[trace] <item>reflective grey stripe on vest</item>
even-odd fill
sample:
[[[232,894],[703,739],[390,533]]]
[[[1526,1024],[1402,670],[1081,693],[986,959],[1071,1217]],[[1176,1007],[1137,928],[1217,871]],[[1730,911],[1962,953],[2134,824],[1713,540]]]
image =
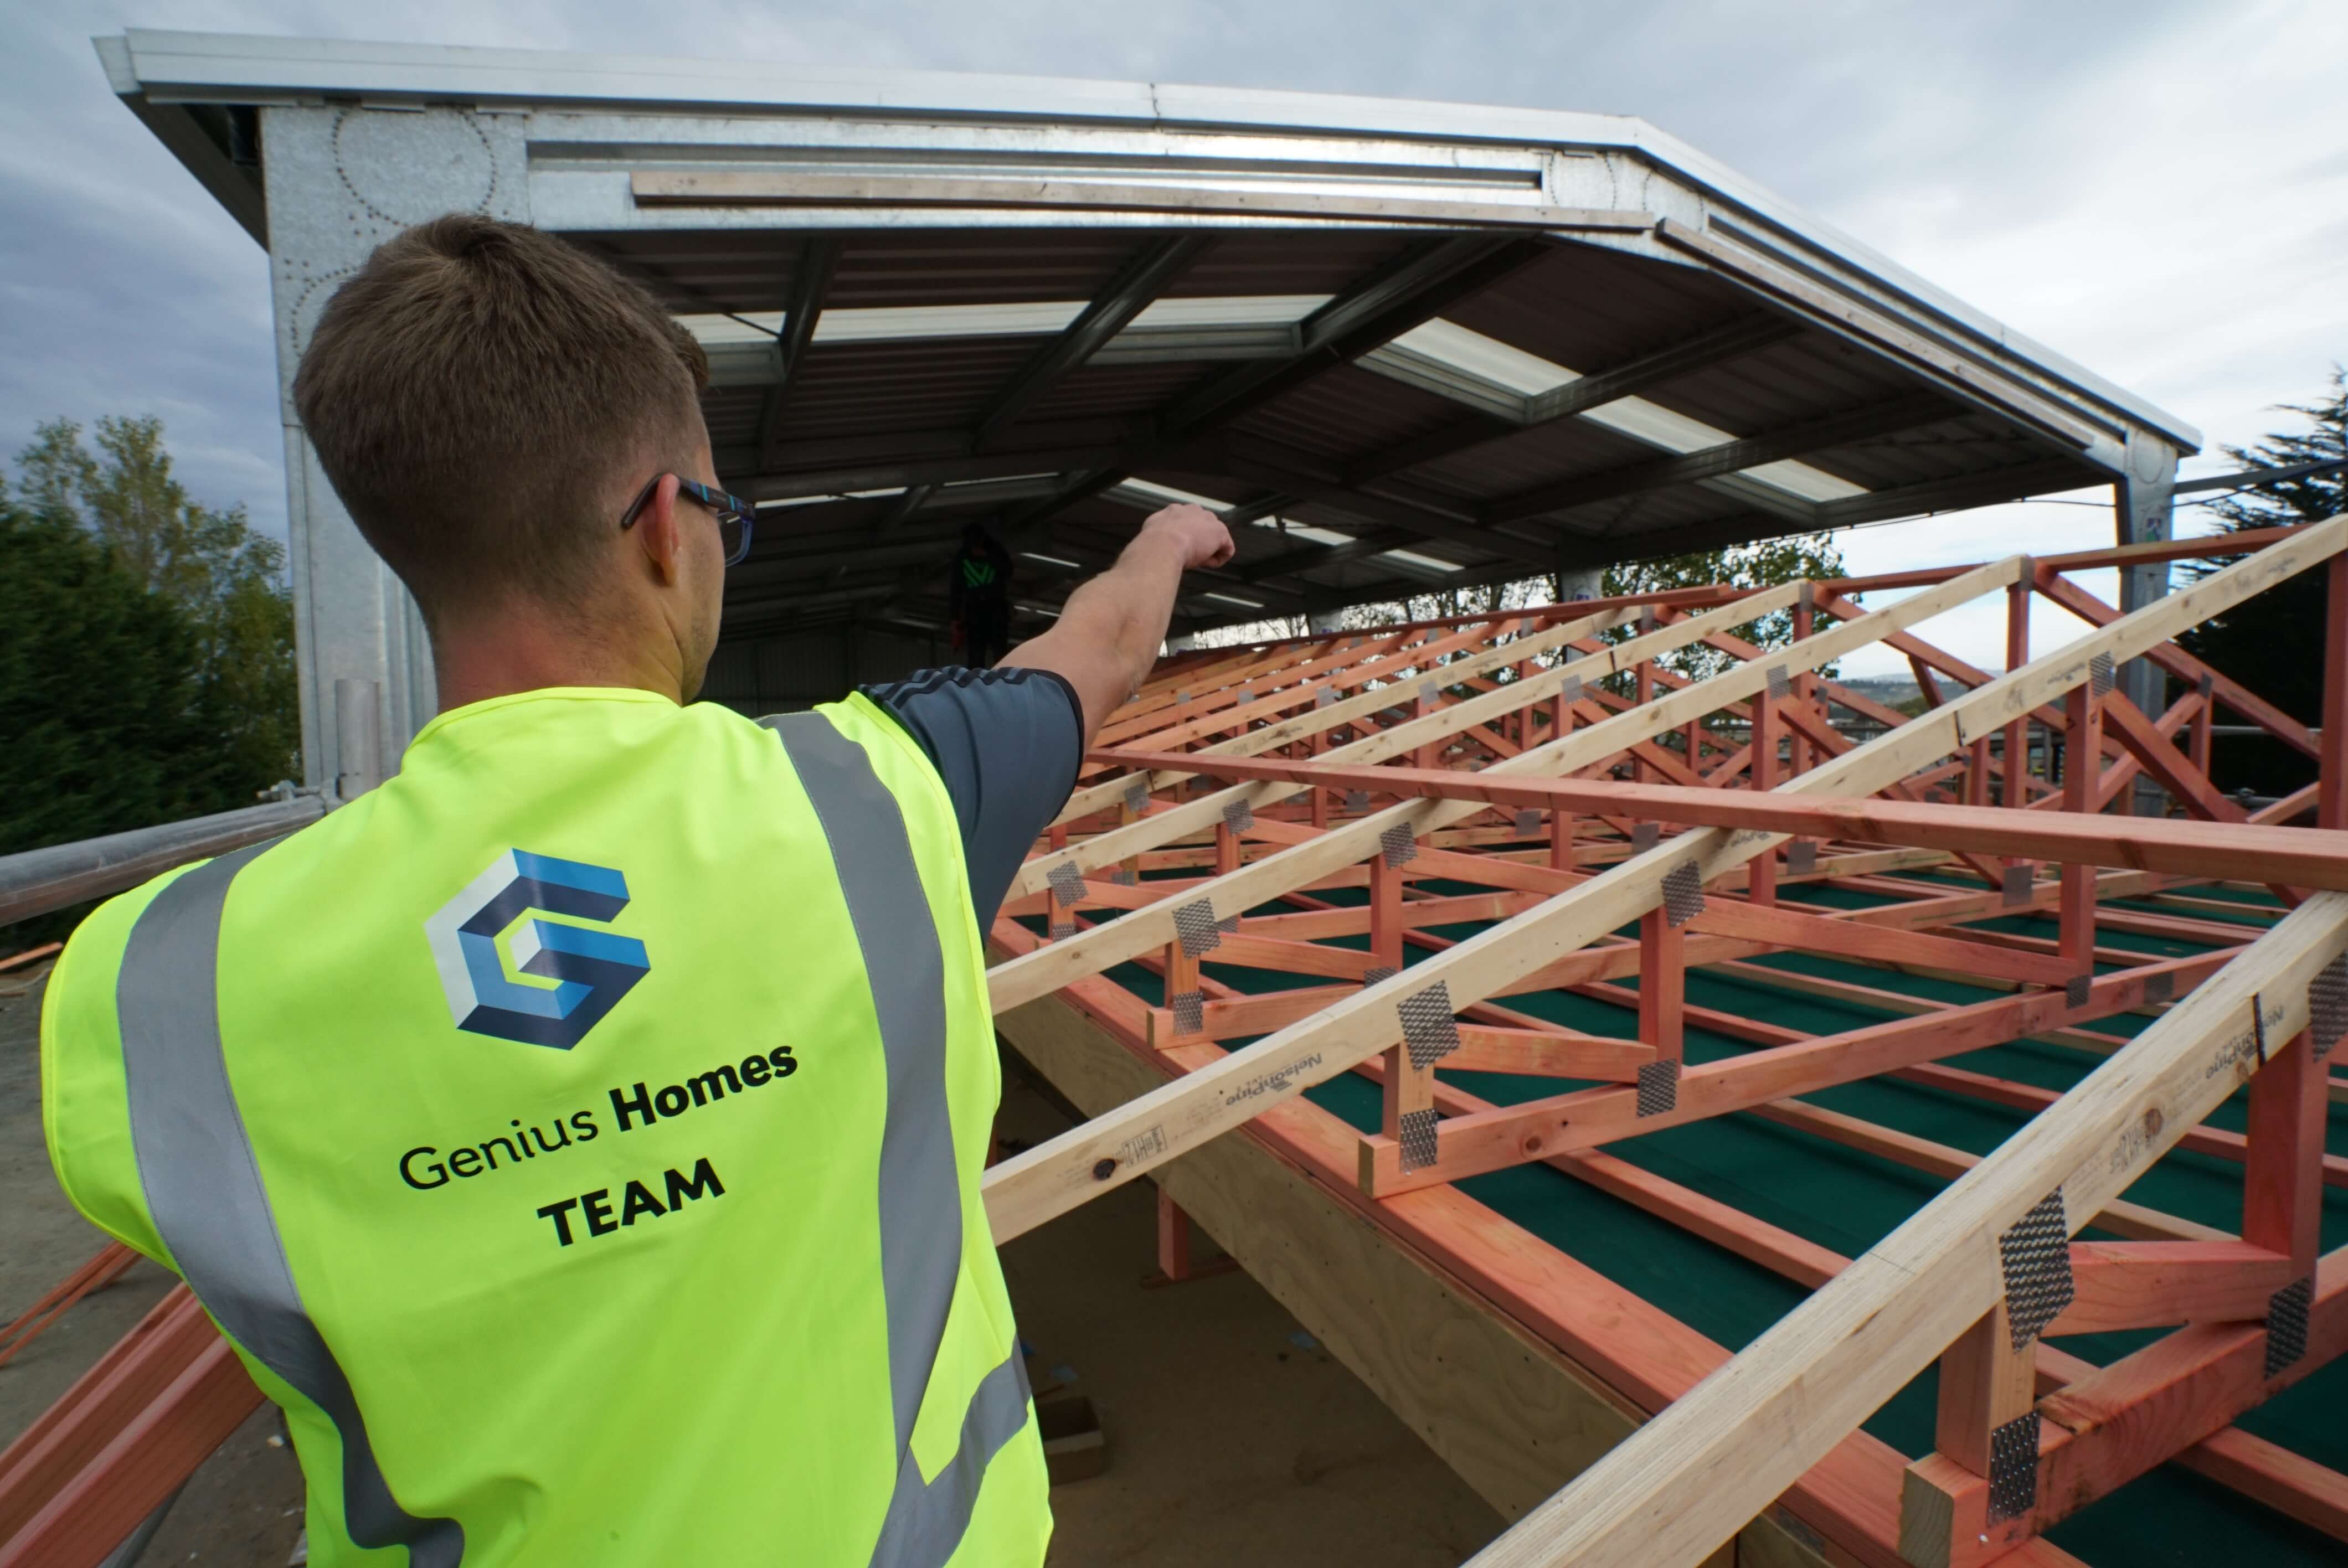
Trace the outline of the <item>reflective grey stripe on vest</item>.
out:
[[[216,988],[220,923],[227,889],[242,866],[276,840],[232,852],[181,876],[152,898],[132,927],[118,979],[118,1003],[134,1153],[150,1218],[195,1296],[238,1346],[328,1415],[341,1438],[345,1526],[352,1540],[366,1548],[407,1544],[414,1568],[455,1568],[463,1559],[465,1533],[453,1519],[417,1519],[400,1507],[382,1473],[348,1380],[303,1307],[226,1072],[218,1023]]]
[[[947,1029],[944,966],[934,919],[916,866],[901,805],[873,771],[865,751],[818,712],[762,719],[779,737],[829,842],[870,984],[886,1061],[887,1101],[879,1179],[879,1213],[889,1341],[891,1395],[900,1466],[889,1509],[872,1559],[876,1568],[938,1568],[951,1556],[966,1529],[988,1461],[1027,1421],[1027,1389],[1017,1348],[981,1382],[965,1413],[956,1456],[926,1485],[911,1449],[914,1426],[943,1337],[963,1252],[962,1212],[945,1077]]]

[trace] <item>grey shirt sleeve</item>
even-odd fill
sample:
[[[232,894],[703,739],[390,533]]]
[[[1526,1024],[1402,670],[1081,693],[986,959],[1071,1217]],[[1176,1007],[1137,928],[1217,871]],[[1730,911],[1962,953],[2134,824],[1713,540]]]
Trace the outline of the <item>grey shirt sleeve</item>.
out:
[[[1074,786],[1082,757],[1081,704],[1070,682],[1055,671],[1022,668],[949,669],[917,671],[899,682],[862,688],[863,694],[896,719],[932,760],[947,789],[961,832],[974,907],[982,931],[989,926],[1034,842],[1065,804]]]

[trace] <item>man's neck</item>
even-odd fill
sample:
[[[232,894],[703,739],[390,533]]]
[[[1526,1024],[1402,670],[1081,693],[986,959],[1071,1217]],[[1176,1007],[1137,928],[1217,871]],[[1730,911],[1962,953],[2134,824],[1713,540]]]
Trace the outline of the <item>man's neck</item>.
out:
[[[438,629],[433,640],[438,704],[442,712],[499,697],[553,687],[618,687],[643,690],[683,702],[683,681],[674,644],[663,640],[615,638],[608,641],[578,635],[531,615],[512,615],[484,625]]]

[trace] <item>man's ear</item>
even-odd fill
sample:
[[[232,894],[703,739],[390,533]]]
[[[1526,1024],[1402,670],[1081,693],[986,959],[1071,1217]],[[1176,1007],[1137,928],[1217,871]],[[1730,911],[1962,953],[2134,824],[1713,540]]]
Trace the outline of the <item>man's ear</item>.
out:
[[[682,556],[684,547],[677,499],[679,493],[678,478],[672,474],[660,477],[631,530],[656,580],[664,586],[675,584],[683,569]]]

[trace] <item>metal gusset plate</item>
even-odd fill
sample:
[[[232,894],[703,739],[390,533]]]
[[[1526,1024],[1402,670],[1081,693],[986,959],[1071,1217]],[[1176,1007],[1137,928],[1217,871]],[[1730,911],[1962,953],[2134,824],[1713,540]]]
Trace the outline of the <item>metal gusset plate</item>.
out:
[[[1381,831],[1379,841],[1384,864],[1390,869],[1398,867],[1416,857],[1418,852],[1413,833],[1408,824],[1396,823]]]
[[[1047,882],[1053,892],[1056,903],[1063,907],[1072,907],[1082,899],[1086,892],[1085,877],[1077,866],[1071,862],[1063,861],[1053,867],[1047,875]]]
[[[2156,1005],[2170,1001],[2175,994],[2176,976],[2174,971],[2165,970],[2146,977],[2141,989],[2146,1004]]]
[[[2327,1056],[2348,1030],[2348,953],[2342,954],[2320,970],[2309,985],[2309,1000],[2313,1052],[2319,1061]]]
[[[1341,700],[1335,687],[1323,686],[1317,689],[1314,700],[1315,708],[1330,706]]]
[[[2000,1235],[2000,1248],[2013,1349],[2022,1351],[2074,1301],[2074,1285],[2062,1189],[2058,1187]]]
[[[1637,1071],[1635,1099],[1636,1115],[1643,1118],[1669,1112],[1676,1109],[1677,1091],[1682,1064],[1677,1060],[1662,1060],[1643,1064]]]
[[[1404,1041],[1414,1068],[1423,1071],[1436,1061],[1458,1050],[1461,1042],[1447,983],[1442,980],[1402,999],[1395,1007],[1404,1036]]]
[[[1063,921],[1056,917],[1047,925],[1047,935],[1050,940],[1056,941],[1064,940],[1074,936],[1078,928],[1073,918]]]
[[[1216,929],[1225,935],[1237,935],[1241,917],[1235,914],[1221,918],[1216,921]]]
[[[1201,990],[1192,989],[1173,993],[1169,999],[1178,1033],[1191,1034],[1201,1032],[1203,1029],[1203,994]]]
[[[1367,791],[1350,789],[1344,792],[1344,809],[1350,813],[1359,814],[1366,811],[1369,806],[1369,795]]]
[[[1233,834],[1241,834],[1251,829],[1255,824],[1255,818],[1251,803],[1243,799],[1227,803],[1222,811],[1222,820]]]
[[[2024,1517],[2035,1508],[2041,1419],[2034,1409],[1992,1430],[1987,1515],[1991,1523]]]
[[[2314,1281],[2312,1276],[2288,1284],[2271,1297],[2267,1317],[2267,1338],[2263,1375],[2268,1379],[2300,1361],[2306,1353]]]
[[[2116,665],[2108,652],[2097,652],[2090,660],[2090,690],[2093,696],[2099,699],[2108,694],[2116,682]]]
[[[2074,1009],[2082,1009],[2088,1004],[2094,976],[2083,973],[2068,977],[2065,985],[2065,1007]]]
[[[1406,1173],[1434,1166],[1437,1161],[1437,1112],[1432,1108],[1403,1112],[1398,1119],[1399,1162],[1401,1170]]]
[[[1683,926],[1704,910],[1705,903],[1701,875],[1695,861],[1692,859],[1674,865],[1662,879],[1663,901],[1667,925],[1672,927]]]
[[[1124,795],[1125,804],[1134,814],[1140,815],[1146,811],[1149,799],[1149,791],[1146,780],[1137,778],[1128,783]]]
[[[1210,898],[1203,897],[1177,907],[1172,914],[1179,940],[1186,955],[1196,958],[1212,950],[1220,944],[1222,933],[1219,927]]]
[[[1577,702],[1581,699],[1583,689],[1582,678],[1576,674],[1570,674],[1564,678],[1559,692],[1560,699],[1570,705]]]
[[[2008,864],[2003,869],[2002,882],[2002,904],[2010,907],[2028,904],[2032,899],[2034,877],[2031,867],[2027,863]]]
[[[1653,822],[1634,823],[1632,842],[1634,853],[1643,853],[1655,847],[1660,838],[1660,825]]]
[[[1365,972],[1364,978],[1364,987],[1375,986],[1393,978],[1401,971],[1394,966],[1373,965]]]
[[[2214,676],[2212,671],[2205,669],[2199,677],[2197,687],[2198,694],[2206,702],[2211,697],[2214,688]]]
[[[1767,694],[1772,701],[1782,702],[1789,697],[1791,690],[1790,681],[1786,667],[1782,665],[1772,665],[1766,670],[1766,676]]]
[[[1111,871],[1110,877],[1112,883],[1130,887],[1138,886],[1139,882],[1138,869],[1128,866],[1120,866]]]
[[[1807,839],[1796,839],[1788,845],[1787,854],[1787,868],[1789,874],[1796,876],[1808,876],[1816,871],[1818,845],[1815,841]]]
[[[1541,829],[1541,813],[1536,808],[1519,808],[1514,812],[1513,829],[1516,835],[1521,837],[1533,835]]]

